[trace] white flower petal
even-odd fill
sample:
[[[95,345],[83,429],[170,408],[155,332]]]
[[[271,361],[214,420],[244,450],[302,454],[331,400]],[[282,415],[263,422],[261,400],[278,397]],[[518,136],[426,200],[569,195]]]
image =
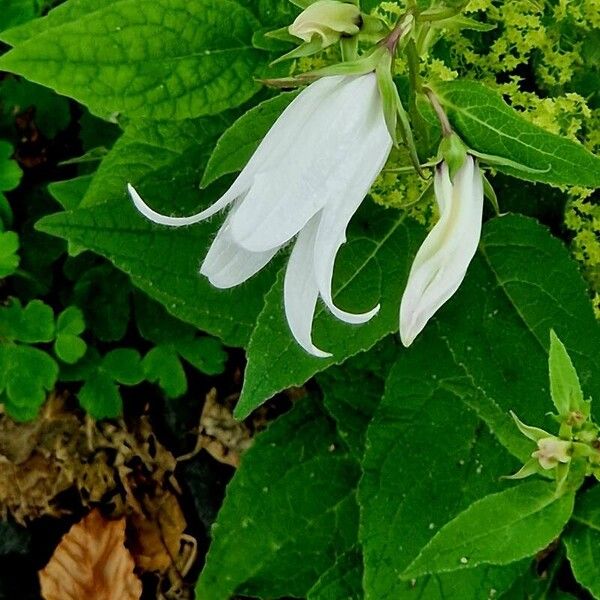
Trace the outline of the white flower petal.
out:
[[[336,199],[325,206],[323,212],[315,243],[314,255],[315,275],[321,296],[331,312],[338,318],[349,323],[365,323],[379,312],[379,305],[366,313],[360,314],[349,313],[336,307],[332,298],[332,282],[335,259],[339,248],[346,241],[345,231],[352,217],[362,202],[385,163],[393,145],[384,118],[378,89],[373,77],[370,97],[363,99],[369,108],[362,130],[357,131],[357,148],[346,160],[348,175],[347,186]]]
[[[216,202],[206,209],[196,214],[185,217],[175,217],[164,215],[155,211],[148,205],[144,201],[132,185],[128,183],[127,186],[128,192],[139,212],[148,219],[158,224],[175,227],[190,225],[205,220],[230,204],[237,196],[237,191],[233,186]]]
[[[252,251],[262,251],[286,243],[325,205],[347,191],[349,170],[347,164],[362,142],[357,132],[370,112],[370,106],[364,106],[363,99],[368,99],[374,84],[375,76],[370,74],[359,77],[347,78],[338,86],[323,97],[318,110],[308,122],[298,136],[292,151],[285,155],[270,169],[257,174],[245,200],[232,221],[232,235],[239,244]]]
[[[302,128],[306,119],[310,118],[319,105],[322,95],[336,88],[345,79],[339,76],[322,79],[308,87],[292,101],[268,132],[246,165],[231,186],[219,200],[206,209],[196,214],[184,217],[173,217],[159,213],[146,204],[131,184],[126,187],[136,207],[140,213],[150,220],[158,224],[176,227],[191,225],[204,220],[217,213],[239,197],[250,187],[255,175],[259,169],[267,169],[270,162],[276,161],[281,154],[285,154]]]
[[[260,253],[250,252],[236,244],[230,233],[230,214],[215,238],[200,268],[200,273],[206,276],[214,287],[223,289],[233,287],[242,283],[250,278],[266,265],[273,257],[279,248]]]
[[[451,195],[447,198],[447,171],[442,170],[436,174],[436,192],[442,213],[440,219],[430,233],[417,253],[410,272],[406,289],[403,296],[400,311],[400,333],[403,344],[409,346],[434,314],[455,292],[463,281],[470,263],[476,251],[481,234],[483,201],[483,185],[481,173],[473,158],[469,155],[455,177]]]
[[[314,280],[313,265],[313,248],[320,215],[315,215],[299,234],[289,259],[284,280],[284,306],[288,325],[294,337],[300,346],[309,353],[317,357],[324,358],[332,355],[319,349],[312,343],[312,325],[318,297],[318,290]]]

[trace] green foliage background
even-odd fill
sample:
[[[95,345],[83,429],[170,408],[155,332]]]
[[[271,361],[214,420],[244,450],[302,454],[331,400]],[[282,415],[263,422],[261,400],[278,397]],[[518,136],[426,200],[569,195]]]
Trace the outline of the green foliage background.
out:
[[[384,170],[356,217],[335,266],[335,299],[345,310],[358,311],[382,300],[381,314],[359,329],[341,324],[320,307],[315,320],[315,341],[325,340],[334,357],[324,360],[305,355],[290,336],[282,309],[283,256],[239,289],[219,291],[197,274],[198,264],[220,224],[220,218],[185,229],[169,230],[148,223],[131,206],[124,187],[130,181],[155,209],[179,215],[194,212],[218,199],[294,94],[262,88],[256,81],[332,63],[336,50],[289,65],[268,66],[277,54],[260,34],[289,24],[300,9],[274,0],[71,0],[54,7],[31,0],[3,0],[1,12],[0,101],[0,393],[5,412],[18,421],[34,419],[49,392],[67,389],[93,418],[115,418],[127,410],[127,398],[151,388],[163,398],[199,401],[189,391],[189,377],[222,375],[231,347],[244,348],[248,362],[236,415],[242,418],[283,389],[307,384],[308,395],[261,434],[231,481],[197,585],[197,598],[223,600],[238,594],[266,598],[291,596],[319,600],[369,599],[600,598],[598,484],[556,497],[553,485],[539,477],[522,484],[500,480],[529,459],[533,448],[512,423],[511,410],[526,422],[552,431],[548,358],[551,328],[565,344],[597,421],[600,386],[598,201],[592,190],[600,183],[598,81],[599,1],[472,0],[466,14],[496,27],[490,31],[445,29],[422,63],[422,73],[444,102],[454,127],[473,148],[527,165],[527,174],[499,164],[491,173],[503,216],[487,214],[480,246],[463,285],[410,350],[402,349],[397,338],[399,303],[413,256],[435,218],[431,205],[414,203],[424,185],[414,176]],[[366,2],[361,7],[392,21],[406,9],[401,2]],[[398,57],[395,71],[401,94],[407,91],[407,65]],[[391,167],[407,164],[405,150],[392,154]]]

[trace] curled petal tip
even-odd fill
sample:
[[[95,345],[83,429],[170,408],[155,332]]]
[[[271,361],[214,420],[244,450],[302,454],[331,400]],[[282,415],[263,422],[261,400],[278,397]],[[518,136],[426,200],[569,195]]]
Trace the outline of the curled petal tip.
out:
[[[331,353],[320,350],[320,349],[313,345],[311,348],[304,348],[313,356],[314,356],[318,358],[328,358],[333,357]]]

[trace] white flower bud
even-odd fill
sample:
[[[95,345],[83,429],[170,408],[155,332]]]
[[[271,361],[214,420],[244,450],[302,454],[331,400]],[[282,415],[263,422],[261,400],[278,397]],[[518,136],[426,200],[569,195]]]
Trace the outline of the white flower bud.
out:
[[[309,43],[315,34],[321,37],[323,48],[331,45],[337,42],[343,34],[348,35],[355,35],[359,32],[360,16],[360,10],[356,5],[335,0],[319,0],[306,8],[289,27],[289,33]]]

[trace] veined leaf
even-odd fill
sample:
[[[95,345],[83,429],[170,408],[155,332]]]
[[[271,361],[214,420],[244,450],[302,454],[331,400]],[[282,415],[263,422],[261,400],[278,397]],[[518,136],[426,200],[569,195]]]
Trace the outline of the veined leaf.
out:
[[[578,498],[572,521],[564,538],[568,558],[575,576],[579,583],[589,590],[596,599],[600,598],[600,573],[597,568],[600,561],[600,486],[596,485]]]
[[[181,119],[216,113],[241,104],[258,90],[254,75],[268,55],[252,48],[252,34],[260,25],[250,12],[232,0],[117,0],[101,3],[91,10],[89,2],[78,2],[72,10],[66,8],[32,27],[35,32],[30,38],[27,24],[15,35],[8,32],[4,40],[19,40],[14,49],[0,58],[0,68],[18,74],[76,99],[97,113],[105,115],[119,111],[133,117],[149,117],[157,119]]]
[[[276,598],[283,596],[304,597],[322,573],[335,563],[336,557],[355,544],[358,517],[354,490],[360,473],[356,462],[349,457],[332,424],[314,400],[305,398],[290,412],[271,425],[267,431],[259,436],[254,445],[243,458],[241,466],[229,485],[226,498],[212,531],[212,543],[196,589],[196,596],[207,600],[227,600],[236,592],[244,595]]]
[[[573,510],[574,493],[557,498],[555,484],[538,481],[532,481],[483,498],[477,501],[442,528],[434,538],[428,543],[415,560],[403,573],[403,578],[408,579],[428,573],[437,573],[468,569],[484,564],[504,565],[535,554],[542,550],[558,536],[569,519]]]
[[[363,600],[364,596],[362,588],[362,559],[361,552],[357,549],[352,549],[338,558],[333,566],[322,574],[319,579],[309,591],[307,597],[308,600],[339,600],[343,598],[345,600]]]
[[[408,351],[400,355],[387,380],[385,394],[367,431],[367,440],[359,492],[361,511],[360,539],[363,545],[365,569],[364,582],[366,600],[422,598],[428,600],[463,600],[467,598],[487,598],[493,588],[499,594],[510,586],[524,566],[518,564],[507,567],[480,567],[467,572],[422,577],[413,583],[398,578],[441,526],[474,501],[505,486],[498,478],[511,464],[511,459],[476,416],[461,400],[461,394],[474,393],[460,368],[456,366],[444,343],[431,328]],[[458,384],[464,384],[460,396],[455,393]]]
[[[272,282],[272,273],[262,273],[243,286],[225,291],[214,288],[197,271],[210,244],[220,218],[189,228],[172,229],[154,225],[138,214],[125,194],[125,184],[128,178],[136,184],[141,193],[157,210],[179,214],[188,214],[213,201],[222,190],[213,188],[201,192],[198,188],[200,175],[218,131],[227,122],[217,116],[210,125],[205,119],[179,121],[171,124],[162,122],[156,123],[146,121],[133,124],[105,158],[88,189],[83,202],[91,205],[44,218],[35,225],[45,232],[65,238],[70,244],[91,250],[108,258],[115,266],[131,276],[134,284],[162,303],[169,312],[207,332],[215,334],[231,345],[244,345],[247,341],[258,314],[262,307],[264,294]]]
[[[460,80],[435,84],[435,91],[447,110],[452,123],[467,144],[477,151],[502,157],[519,163],[538,172],[518,171],[510,167],[497,165],[498,170],[523,179],[561,185],[581,185],[595,188],[600,186],[600,157],[596,157],[582,145],[557,135],[549,133],[533,124],[503,101],[500,95],[478,82]]]

